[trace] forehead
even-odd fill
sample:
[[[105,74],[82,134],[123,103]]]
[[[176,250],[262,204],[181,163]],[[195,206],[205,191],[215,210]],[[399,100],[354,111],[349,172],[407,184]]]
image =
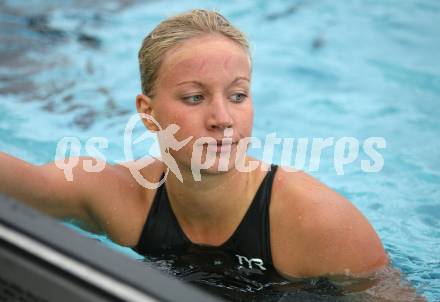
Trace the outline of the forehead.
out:
[[[238,76],[250,77],[250,73],[251,65],[248,53],[238,44],[228,38],[217,35],[209,35],[201,37],[192,38],[183,42],[166,53],[158,75],[159,84],[171,85],[177,81],[192,79],[201,79],[208,80],[212,78],[234,78]]]

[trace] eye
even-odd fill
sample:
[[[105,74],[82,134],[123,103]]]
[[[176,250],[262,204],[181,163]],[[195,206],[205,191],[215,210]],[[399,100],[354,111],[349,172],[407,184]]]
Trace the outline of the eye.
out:
[[[234,103],[240,103],[244,101],[247,97],[247,95],[243,93],[236,93],[232,95],[231,98]]]
[[[183,99],[186,103],[191,104],[196,104],[200,103],[203,99],[203,96],[201,95],[195,95],[191,96],[183,97]]]

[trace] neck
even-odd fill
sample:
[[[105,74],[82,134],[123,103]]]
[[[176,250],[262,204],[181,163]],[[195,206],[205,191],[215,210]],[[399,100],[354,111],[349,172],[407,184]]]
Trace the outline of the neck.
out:
[[[179,181],[173,173],[169,173],[166,183],[167,191],[171,206],[181,226],[189,236],[202,241],[206,239],[222,242],[225,236],[233,231],[242,218],[252,200],[255,189],[256,173],[247,173],[239,172],[234,168],[227,172],[216,174],[202,174],[201,181],[195,181],[190,170],[182,168],[180,170],[184,179],[183,183]]]

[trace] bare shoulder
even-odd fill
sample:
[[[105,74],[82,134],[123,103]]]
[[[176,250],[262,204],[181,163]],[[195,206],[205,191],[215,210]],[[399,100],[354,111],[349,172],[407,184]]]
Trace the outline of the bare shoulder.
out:
[[[114,241],[119,244],[127,246],[133,246],[137,243],[150,207],[154,192],[156,192],[142,186],[136,179],[126,165],[115,164],[115,165],[106,164],[104,169],[100,172],[96,173],[91,173],[86,177],[89,182],[87,186],[89,199],[88,205],[89,213],[93,216],[92,220],[96,222],[98,230],[106,234]],[[143,177],[151,182],[155,182],[159,179],[163,169],[162,165],[159,161],[155,160],[150,164],[139,171]]]
[[[279,168],[274,181],[270,214],[271,222],[271,243],[274,265],[281,272],[287,275],[303,277],[323,275],[327,274],[362,273],[374,270],[387,264],[388,258],[383,248],[382,243],[371,225],[361,212],[347,199],[318,180],[303,171],[291,172]]]

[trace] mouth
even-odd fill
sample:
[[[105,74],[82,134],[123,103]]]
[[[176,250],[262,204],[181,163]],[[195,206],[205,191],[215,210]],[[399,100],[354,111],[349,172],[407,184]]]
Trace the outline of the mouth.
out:
[[[228,145],[233,145],[238,143],[237,141],[233,142],[224,142],[224,144],[221,140],[217,140],[217,146]]]
[[[207,149],[210,150],[217,152],[217,153],[222,152],[227,152],[229,151],[238,144],[238,141],[232,142],[224,142],[224,144],[221,140],[217,140],[216,143],[208,144],[203,144],[205,145],[209,148]]]

